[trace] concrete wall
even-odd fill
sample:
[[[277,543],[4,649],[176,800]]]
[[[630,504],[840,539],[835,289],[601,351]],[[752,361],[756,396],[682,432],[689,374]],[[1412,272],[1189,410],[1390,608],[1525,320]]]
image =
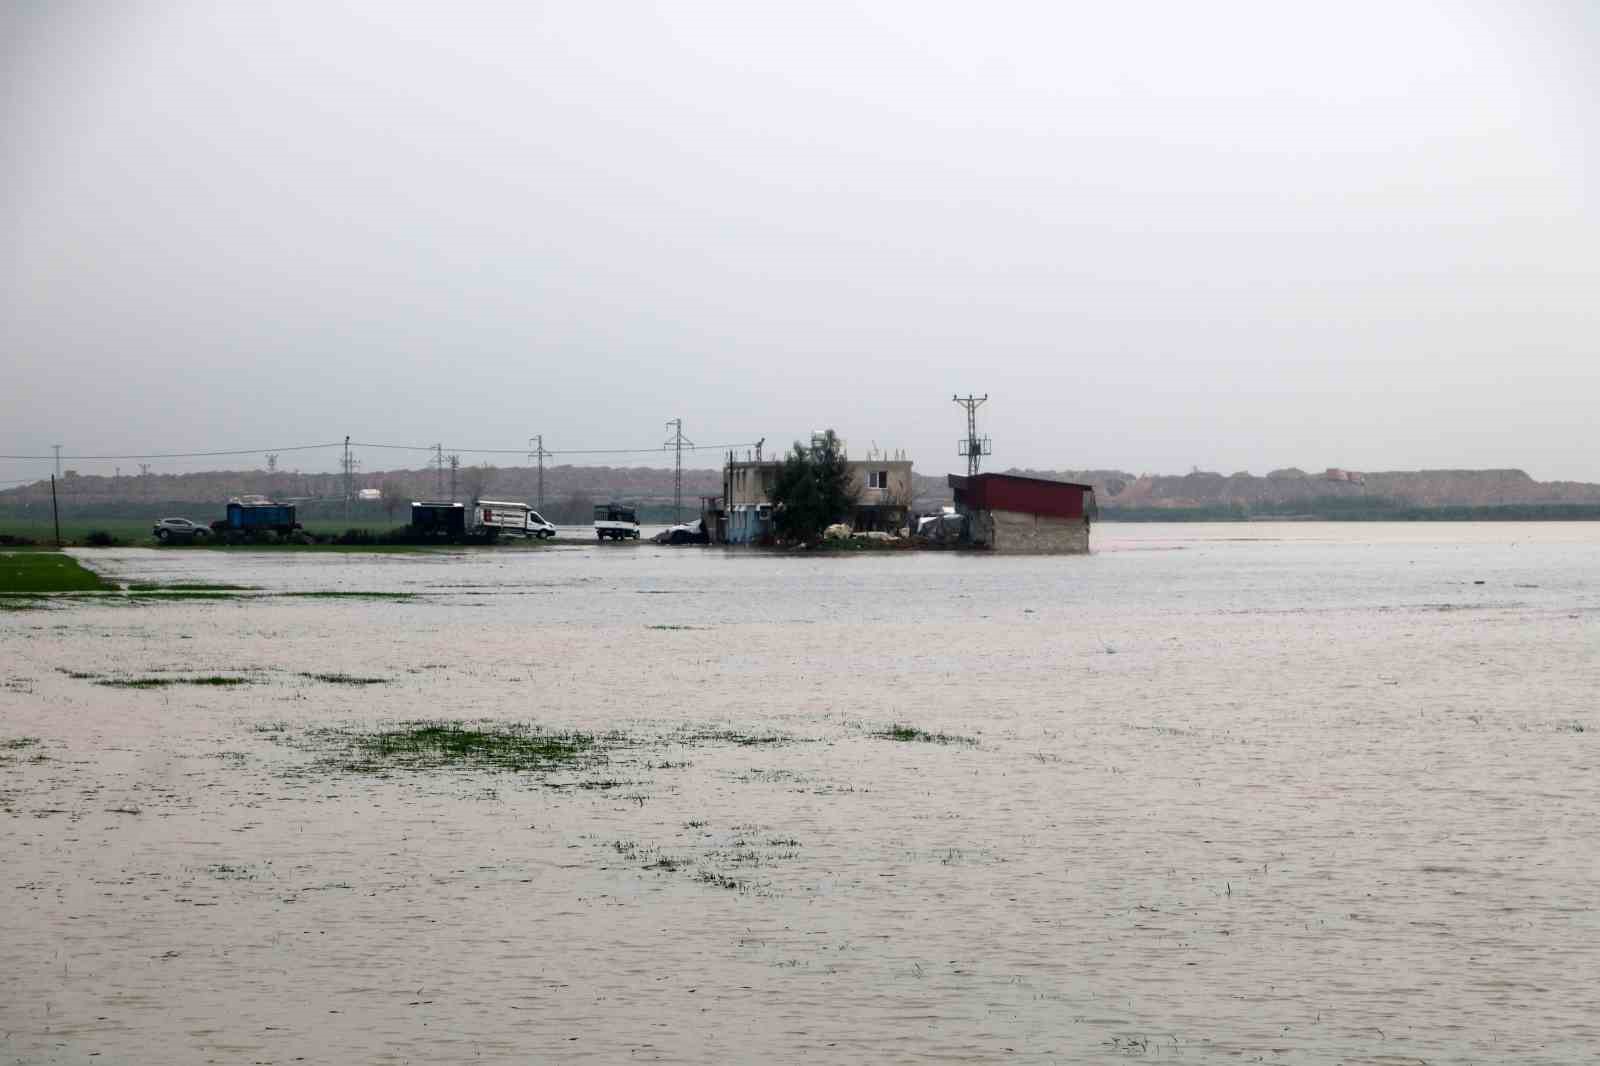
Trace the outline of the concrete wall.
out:
[[[997,552],[1025,554],[1085,554],[1089,552],[1089,522],[1081,518],[1061,518],[994,510],[978,510],[970,513],[973,541]]]
[[[909,460],[850,460],[851,488],[856,492],[857,506],[873,506],[896,505],[903,508],[909,506],[913,498],[912,479],[913,463]],[[888,476],[888,488],[868,488],[870,472],[886,472]]]

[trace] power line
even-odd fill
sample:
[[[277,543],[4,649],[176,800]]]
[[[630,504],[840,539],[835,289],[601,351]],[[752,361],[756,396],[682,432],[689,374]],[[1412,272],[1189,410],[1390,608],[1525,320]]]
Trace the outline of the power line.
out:
[[[328,449],[342,447],[341,441],[328,443],[271,448],[238,449],[176,453],[122,454],[116,455],[79,455],[59,456],[62,460],[77,461],[102,461],[195,458],[243,455],[268,452],[286,452]],[[24,461],[52,461],[57,456],[27,455],[0,455],[0,459]]]
[[[345,446],[343,440],[324,443],[275,447],[195,451],[191,452],[63,455],[59,457],[62,461],[108,461],[204,458],[259,454],[341,449]],[[660,445],[651,447],[625,448],[547,450],[544,454],[548,457],[562,456],[654,453],[662,450]],[[440,445],[411,445],[350,441],[350,447],[426,452],[437,452]],[[457,454],[527,454],[527,448],[454,448]],[[685,440],[681,448],[686,451],[710,450],[721,451],[731,448],[750,447],[754,442],[738,442],[729,444],[697,445]],[[58,458],[54,455],[0,454],[0,460],[53,462]]]

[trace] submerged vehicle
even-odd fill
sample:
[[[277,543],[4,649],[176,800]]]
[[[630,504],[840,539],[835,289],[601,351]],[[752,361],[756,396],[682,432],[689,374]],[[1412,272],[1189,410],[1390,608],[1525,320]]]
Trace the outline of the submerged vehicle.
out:
[[[635,508],[627,505],[613,503],[594,506],[594,526],[598,540],[613,539],[640,539],[640,529]]]
[[[696,519],[690,522],[677,524],[653,536],[653,543],[671,545],[698,544],[706,544],[711,541],[702,519]]]

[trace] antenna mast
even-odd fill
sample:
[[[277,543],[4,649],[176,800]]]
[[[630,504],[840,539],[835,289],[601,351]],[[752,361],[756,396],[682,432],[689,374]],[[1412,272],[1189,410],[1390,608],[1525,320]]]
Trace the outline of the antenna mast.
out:
[[[977,397],[970,395],[965,398],[953,395],[952,401],[965,408],[967,415],[967,438],[958,443],[958,454],[968,458],[968,476],[972,477],[978,475],[981,456],[992,454],[992,448],[990,438],[986,436],[979,437],[976,427],[976,409],[988,400],[988,396]]]

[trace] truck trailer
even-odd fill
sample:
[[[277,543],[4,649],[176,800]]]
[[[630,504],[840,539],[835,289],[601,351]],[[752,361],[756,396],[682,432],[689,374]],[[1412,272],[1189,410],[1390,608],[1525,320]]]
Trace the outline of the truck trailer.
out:
[[[296,517],[296,507],[291,504],[279,504],[262,497],[231,498],[226,507],[226,519],[211,522],[212,531],[234,538],[245,538],[268,532],[281,536],[289,536],[301,528]]]
[[[464,538],[467,532],[465,507],[460,503],[435,501],[414,501],[411,505],[411,527],[419,537],[456,541]]]

